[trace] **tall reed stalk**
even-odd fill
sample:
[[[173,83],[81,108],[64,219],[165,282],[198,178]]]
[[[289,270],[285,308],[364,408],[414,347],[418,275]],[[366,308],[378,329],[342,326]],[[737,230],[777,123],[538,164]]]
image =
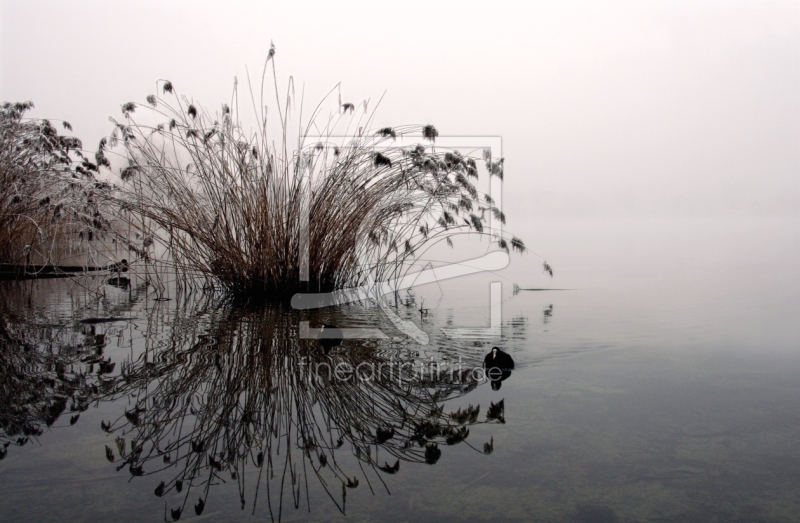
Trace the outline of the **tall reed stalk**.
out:
[[[149,257],[171,265],[186,282],[195,276],[237,292],[282,296],[304,289],[323,290],[370,284],[400,276],[423,251],[441,240],[452,244],[453,236],[469,233],[493,235],[487,224],[490,213],[504,223],[505,215],[474,184],[481,170],[489,176],[503,177],[503,160],[492,158],[488,151],[480,158],[434,147],[438,132],[432,125],[412,125],[368,131],[373,120],[366,103],[358,107],[344,102],[325,120],[320,105],[299,129],[296,148],[289,129],[294,103],[292,82],[284,99],[276,93],[275,122],[268,121],[262,82],[260,110],[251,87],[250,96],[258,124],[257,130],[247,134],[240,118],[238,88],[234,88],[232,99],[213,114],[185,97],[181,97],[169,81],[158,81],[159,94],[147,96],[147,105],[128,103],[122,106],[124,118],[100,147],[101,164],[111,158],[120,181],[117,202],[134,230],[141,236]],[[493,236],[501,249],[524,251],[526,246],[517,237]],[[398,138],[419,136],[413,145],[399,145]],[[307,143],[312,132],[325,138]],[[273,51],[268,59],[275,79]],[[337,137],[340,128],[346,127],[345,138]]]

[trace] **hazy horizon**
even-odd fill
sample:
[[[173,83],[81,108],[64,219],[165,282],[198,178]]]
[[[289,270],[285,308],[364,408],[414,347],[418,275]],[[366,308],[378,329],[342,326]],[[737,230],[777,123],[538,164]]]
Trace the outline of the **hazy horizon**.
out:
[[[37,107],[29,116],[69,121],[89,151],[110,131],[109,115],[119,119],[121,103],[144,101],[159,79],[170,79],[182,93],[210,108],[230,99],[234,77],[258,76],[273,40],[280,87],[293,77],[309,108],[340,81],[343,101],[377,100],[386,93],[376,115],[375,126],[434,123],[442,135],[501,135],[506,163],[504,206],[511,231],[538,219],[748,216],[799,217],[800,120],[799,115],[800,4],[793,2],[605,3],[600,6],[576,3],[556,9],[541,3],[525,11],[494,4],[428,6],[412,2],[377,8],[367,3],[296,7],[234,3],[194,3],[6,2],[1,3],[0,91],[4,101],[33,100]]]

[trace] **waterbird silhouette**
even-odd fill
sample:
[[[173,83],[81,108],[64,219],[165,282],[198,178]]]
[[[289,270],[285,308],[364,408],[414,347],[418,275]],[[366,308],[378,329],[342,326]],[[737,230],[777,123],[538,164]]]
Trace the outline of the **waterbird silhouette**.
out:
[[[497,347],[493,347],[490,353],[487,354],[484,359],[484,366],[487,371],[491,369],[510,370],[514,370],[514,362],[511,356]]]
[[[511,356],[497,347],[493,347],[490,353],[485,356],[484,361],[484,368],[487,376],[491,381],[491,388],[496,391],[500,389],[503,381],[509,378],[514,367],[514,362]]]
[[[343,339],[343,334],[341,330],[334,325],[325,324],[318,335],[318,341],[323,348],[325,354],[329,354],[332,348],[340,345]]]

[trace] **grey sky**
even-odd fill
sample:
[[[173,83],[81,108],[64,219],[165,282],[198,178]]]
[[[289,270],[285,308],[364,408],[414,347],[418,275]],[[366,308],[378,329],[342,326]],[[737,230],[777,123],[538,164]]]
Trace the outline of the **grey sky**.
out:
[[[90,149],[109,129],[108,116],[119,117],[122,102],[144,100],[160,78],[171,80],[181,92],[210,107],[229,99],[234,77],[260,70],[272,39],[276,44],[279,75],[305,85],[307,103],[314,102],[341,80],[344,101],[376,100],[386,91],[375,125],[434,123],[443,135],[502,135],[506,160],[505,208],[512,220],[565,216],[800,215],[800,106],[799,102],[800,10],[798,2],[742,2],[574,3],[554,10],[544,3],[522,10],[496,2],[442,4],[434,9],[423,2],[393,2],[376,8],[375,2],[289,5],[264,2],[167,2],[3,1],[1,11],[1,99],[8,101],[34,100],[35,116],[68,120]]]

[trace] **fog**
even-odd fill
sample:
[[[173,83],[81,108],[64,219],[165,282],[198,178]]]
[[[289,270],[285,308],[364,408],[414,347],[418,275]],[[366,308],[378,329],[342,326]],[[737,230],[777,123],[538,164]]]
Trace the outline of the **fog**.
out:
[[[0,379],[24,385],[21,411],[37,421],[59,407],[66,415],[23,449],[5,443],[0,481],[0,520],[132,521],[192,506],[224,521],[252,521],[257,500],[261,519],[278,514],[296,522],[304,516],[268,499],[290,493],[319,520],[341,521],[335,507],[340,481],[349,519],[391,521],[521,520],[531,513],[549,521],[789,521],[797,518],[800,339],[800,180],[800,1],[529,2],[524,9],[509,2],[321,2],[0,0],[0,96],[4,102],[35,101],[34,117],[68,121],[91,152],[129,101],[143,104],[162,79],[212,113],[230,100],[235,78],[246,102],[248,73],[256,89],[272,42],[280,90],[293,78],[307,112],[341,81],[341,102],[378,106],[373,127],[434,124],[440,133],[437,148],[460,137],[501,143],[505,164],[502,200],[506,232],[521,237],[530,252],[511,252],[509,267],[421,285],[392,297],[382,312],[371,302],[297,312],[217,301],[214,293],[176,293],[171,286],[139,285],[138,259],[124,278],[92,278],[90,288],[102,285],[102,299],[67,280],[43,280],[26,287],[0,286],[11,346],[30,347],[0,367]],[[343,329],[381,329],[391,340],[347,340],[329,356],[352,362],[394,357],[479,362],[495,343],[515,358],[514,376],[448,400],[435,389],[433,415],[419,426],[398,388],[367,388],[371,383],[306,387],[296,372],[315,351],[297,332],[330,324]],[[483,406],[487,421],[474,424],[467,446],[400,436],[411,426],[424,427],[468,404]],[[336,438],[368,478],[373,421],[381,432],[396,426],[380,455],[385,478],[388,495],[367,478],[356,491],[325,440]],[[499,244],[472,232],[414,255],[419,269],[477,259]],[[284,408],[286,447],[304,449],[297,459],[281,455],[292,474],[272,475],[271,435],[257,432],[262,405]],[[501,336],[447,339],[443,329],[495,327],[501,318]],[[172,451],[163,445],[161,420],[183,420],[187,421]],[[112,473],[112,436],[128,434],[132,451]],[[64,353],[72,357],[64,388],[44,387]],[[89,398],[66,426],[67,392],[87,385],[100,382],[102,394],[70,392],[70,406]],[[183,501],[163,482],[179,470],[188,479]],[[134,466],[146,444],[144,459],[177,456],[167,468]],[[214,462],[215,450],[222,462],[244,456],[239,478]],[[257,444],[267,449],[263,475],[251,465]],[[389,447],[402,441],[421,456],[415,462]],[[330,492],[312,477],[336,470]],[[502,409],[502,424],[489,424],[488,410]],[[302,432],[318,411],[326,424]],[[502,312],[491,293],[501,282]],[[163,405],[183,405],[181,418]],[[194,438],[209,451],[207,466]],[[194,479],[210,476],[204,491]]]
[[[800,124],[799,111],[800,8],[796,2],[725,2],[571,3],[554,10],[547,1],[523,10],[495,2],[441,4],[434,8],[423,2],[304,4],[264,2],[113,2],[3,1],[0,93],[4,101],[34,100],[36,109],[31,116],[68,120],[89,150],[112,128],[107,117],[121,118],[120,105],[128,101],[143,102],[159,79],[170,79],[179,91],[210,107],[229,100],[235,77],[258,76],[272,40],[281,87],[293,76],[309,107],[340,81],[343,101],[379,100],[375,126],[433,122],[442,134],[501,136],[506,164],[504,205],[510,229],[536,219],[754,216],[797,217],[799,208]]]

